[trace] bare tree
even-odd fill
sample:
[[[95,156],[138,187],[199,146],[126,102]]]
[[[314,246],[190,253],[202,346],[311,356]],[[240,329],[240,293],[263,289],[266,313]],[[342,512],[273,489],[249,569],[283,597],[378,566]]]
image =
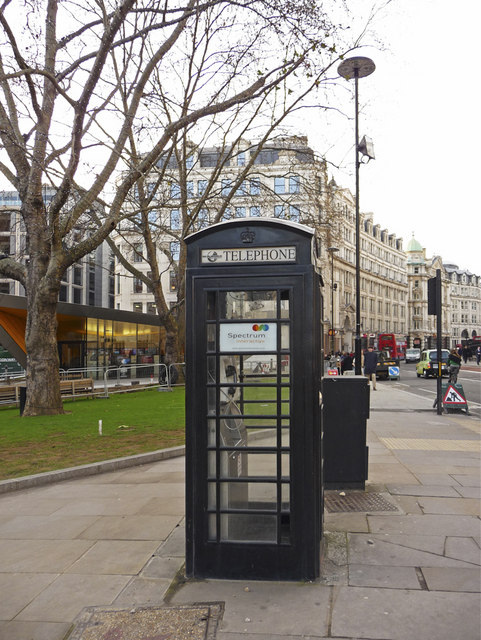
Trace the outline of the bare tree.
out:
[[[109,243],[119,262],[138,280],[142,281],[153,294],[156,306],[166,332],[165,357],[168,362],[178,362],[183,343],[183,316],[181,312],[184,296],[185,248],[184,237],[208,223],[215,223],[229,216],[232,200],[255,170],[259,155],[275,133],[279,133],[287,117],[308,105],[307,100],[323,83],[330,84],[327,72],[337,57],[335,45],[321,41],[313,44],[314,60],[305,58],[301,72],[284,75],[281,82],[272,84],[248,102],[240,102],[228,110],[211,115],[208,120],[196,121],[179,130],[172,138],[150,172],[141,175],[125,201],[124,209],[127,221],[115,230],[124,237],[124,247],[138,242],[140,234],[145,244],[145,259],[149,265],[149,272],[137,268],[111,238]],[[182,60],[173,70],[177,88],[175,97],[165,84],[163,76],[156,74],[152,79],[153,89],[149,97],[150,115],[138,128],[134,126],[124,151],[129,165],[135,167],[143,162],[144,154],[139,150],[146,146],[146,140],[166,122],[173,122],[185,116],[208,87],[219,95],[238,83],[238,76],[243,77],[254,61],[257,75],[257,50],[260,44],[258,31],[247,43],[234,45],[235,51],[219,65],[219,38],[225,38],[225,23],[223,13],[212,12],[193,21],[185,34]],[[174,309],[169,308],[162,285],[162,272],[168,270],[176,273],[177,301]],[[232,169],[244,140],[254,133],[257,140],[248,150],[242,164]],[[206,159],[206,148],[215,144],[203,172],[193,161],[199,150]],[[323,37],[334,41],[336,30],[325,23]],[[202,176],[202,190],[193,198],[193,180]],[[232,176],[229,188],[219,187],[227,169]],[[221,70],[223,75],[219,85],[211,80]],[[174,258],[171,248],[172,241],[177,247],[179,255]],[[172,211],[176,211],[176,224],[172,224]],[[311,200],[314,200],[314,188],[309,188]],[[317,109],[322,107],[316,98]],[[264,194],[272,200],[272,194]]]
[[[241,5],[227,0],[187,0],[175,3],[164,0],[99,0],[79,4],[70,0],[47,0],[15,2],[4,0],[0,8],[0,87],[0,170],[21,197],[21,215],[26,231],[26,260],[11,257],[0,261],[0,274],[21,281],[27,296],[26,348],[27,352],[27,402],[24,415],[53,414],[62,412],[58,373],[56,306],[61,278],[67,268],[102,243],[121,220],[126,197],[165,153],[174,137],[197,122],[259,100],[292,77],[296,83],[303,74],[317,76],[326,65],[321,52],[335,52],[334,31],[322,6],[305,0],[286,3],[275,0],[249,0]],[[201,53],[205,38],[212,38],[205,50],[206,64],[197,75],[193,66],[191,76],[196,79],[191,100],[185,105],[185,91],[180,91],[175,75],[185,62],[184,47],[194,37]],[[105,204],[100,224],[81,237],[72,238],[77,229],[87,228],[90,211],[101,199]],[[41,195],[44,183],[55,188],[55,197],[46,205]],[[160,101],[172,107],[167,115],[152,117]],[[163,94],[157,95],[154,79],[162,79]],[[138,153],[134,141],[141,148],[148,141],[148,153]]]

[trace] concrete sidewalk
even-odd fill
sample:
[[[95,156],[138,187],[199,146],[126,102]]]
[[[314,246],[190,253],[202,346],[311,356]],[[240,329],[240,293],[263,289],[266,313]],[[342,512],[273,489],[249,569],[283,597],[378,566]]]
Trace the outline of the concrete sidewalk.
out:
[[[377,499],[367,512],[352,509],[353,492],[327,492],[324,539],[326,547],[321,579],[315,583],[293,583],[215,580],[178,582],[168,590],[184,561],[184,457],[180,457],[0,495],[0,640],[62,640],[66,637],[83,638],[77,626],[71,635],[73,621],[86,619],[86,607],[125,609],[170,605],[181,618],[196,608],[182,606],[201,603],[199,611],[209,609],[207,603],[220,603],[218,628],[198,636],[220,640],[334,639],[419,640],[479,640],[481,633],[480,619],[480,422],[461,413],[438,416],[432,408],[432,397],[423,398],[407,392],[399,381],[378,383],[378,392],[371,394],[371,415],[368,422],[369,478],[365,492]],[[133,640],[126,626],[111,638]],[[196,635],[171,635],[156,636],[179,640]],[[106,638],[91,631],[88,639]]]

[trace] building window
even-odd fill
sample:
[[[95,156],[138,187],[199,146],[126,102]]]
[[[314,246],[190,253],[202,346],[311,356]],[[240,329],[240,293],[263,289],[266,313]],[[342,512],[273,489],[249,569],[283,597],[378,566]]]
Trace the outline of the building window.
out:
[[[134,263],[138,263],[142,262],[143,258],[142,252],[143,248],[142,244],[141,243],[137,243],[133,245],[133,247],[134,255],[133,253]]]
[[[300,177],[299,175],[289,176],[289,193],[294,194],[300,193]]]
[[[198,192],[198,196],[203,196],[207,188],[208,181],[206,180],[198,180],[197,184]]]
[[[285,194],[285,178],[283,177],[275,177],[274,180],[274,192],[277,194]]]
[[[237,158],[237,166],[245,166],[246,156],[246,155],[244,151],[242,151],[238,153]]]
[[[59,297],[59,301],[64,302],[68,302],[68,288],[65,284],[60,286]],[[4,293],[8,293],[7,291]]]
[[[189,198],[193,198],[194,196],[194,182],[192,181],[187,181],[187,186],[186,184],[187,190],[187,197]]]
[[[285,209],[284,205],[275,205],[274,208],[274,217],[282,219],[286,218],[285,217]]]
[[[260,178],[256,177],[252,177],[250,181],[250,195],[259,195],[260,193]]]
[[[174,209],[171,211],[170,218],[170,228],[173,230],[180,230],[180,210],[178,209]]]
[[[191,155],[186,158],[186,168],[190,169],[193,168],[194,164],[194,157],[195,156]]]
[[[133,311],[136,312],[142,313],[143,309],[142,303],[140,302],[134,302],[133,305]]]
[[[260,212],[260,207],[256,206],[252,206],[254,207],[250,207],[250,216],[253,217],[260,217],[261,213]]]
[[[73,270],[73,284],[80,285],[82,285],[82,268],[79,266],[75,266]]]
[[[177,183],[171,183],[170,188],[170,194],[171,198],[178,199],[180,198],[180,185]]]
[[[231,184],[232,184],[230,179],[222,179],[222,195],[227,197],[230,193],[231,189]]]
[[[171,292],[173,292],[177,291],[178,287],[177,275],[175,271],[171,270],[169,273],[169,288]]]
[[[198,211],[197,221],[197,225],[198,229],[202,229],[206,228],[209,224],[208,211],[207,209],[202,209]]]
[[[298,207],[291,205],[290,204],[289,210],[289,214],[290,220],[295,222],[299,222],[300,218],[300,211]]]
[[[142,293],[143,289],[143,283],[141,279],[136,277],[134,277],[133,282],[133,293]]]
[[[235,218],[242,218],[246,217],[246,211],[245,207],[235,207]]]
[[[248,192],[247,185],[246,181],[243,181],[236,190],[235,195],[235,196],[240,197],[246,196]]]
[[[73,288],[73,302],[76,304],[81,304],[82,300],[82,289],[80,288]]]
[[[180,243],[178,242],[170,242],[170,250],[172,257],[173,260],[179,260],[180,254]]]
[[[154,314],[154,316],[157,312],[157,306],[155,302],[147,302],[147,313],[150,314]]]

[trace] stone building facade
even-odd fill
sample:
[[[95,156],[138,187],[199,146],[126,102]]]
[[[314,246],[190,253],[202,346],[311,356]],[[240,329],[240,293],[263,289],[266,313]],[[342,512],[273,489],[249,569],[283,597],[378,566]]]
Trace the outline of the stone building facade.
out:
[[[328,179],[326,163],[315,155],[304,136],[275,139],[259,149],[247,140],[241,140],[234,148],[189,148],[186,164],[180,168],[177,160],[170,157],[161,162],[163,173],[163,186],[157,198],[156,224],[162,230],[158,243],[164,295],[169,305],[176,305],[177,299],[175,258],[179,255],[179,242],[183,234],[220,221],[236,218],[276,217],[302,223],[315,228],[319,245],[320,267],[324,282],[322,319],[324,327],[324,351],[353,351],[355,335],[355,202],[351,193]],[[400,238],[374,221],[372,214],[364,214],[361,221],[361,321],[363,336],[368,339],[382,332],[393,332],[405,337],[407,330],[407,294],[406,259]],[[147,312],[154,312],[152,296],[141,282],[135,280],[121,264],[116,263],[116,304],[118,308]],[[138,269],[148,271],[149,267],[142,259],[142,239],[128,232],[114,240],[125,255],[130,254]],[[157,178],[154,171],[147,181],[153,184]],[[210,197],[202,199],[208,188]],[[185,212],[196,212],[190,218]],[[170,251],[163,252],[165,245]]]

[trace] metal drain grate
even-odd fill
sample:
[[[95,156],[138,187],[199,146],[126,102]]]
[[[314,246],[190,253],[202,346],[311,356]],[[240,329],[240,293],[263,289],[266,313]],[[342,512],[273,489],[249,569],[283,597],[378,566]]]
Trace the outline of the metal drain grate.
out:
[[[329,513],[344,512],[361,512],[398,511],[397,507],[388,501],[381,495],[377,493],[367,493],[355,492],[347,493],[343,496],[337,493],[331,493],[325,492],[324,499],[325,508]]]
[[[223,614],[224,608],[223,603],[196,603],[198,604],[161,607],[137,607],[124,609],[113,606],[97,607],[87,607],[77,616],[72,633],[68,636],[68,640],[100,640],[109,638],[119,640],[127,640],[135,638],[139,640],[146,640],[176,638],[188,638],[192,640],[215,640],[218,623]]]

